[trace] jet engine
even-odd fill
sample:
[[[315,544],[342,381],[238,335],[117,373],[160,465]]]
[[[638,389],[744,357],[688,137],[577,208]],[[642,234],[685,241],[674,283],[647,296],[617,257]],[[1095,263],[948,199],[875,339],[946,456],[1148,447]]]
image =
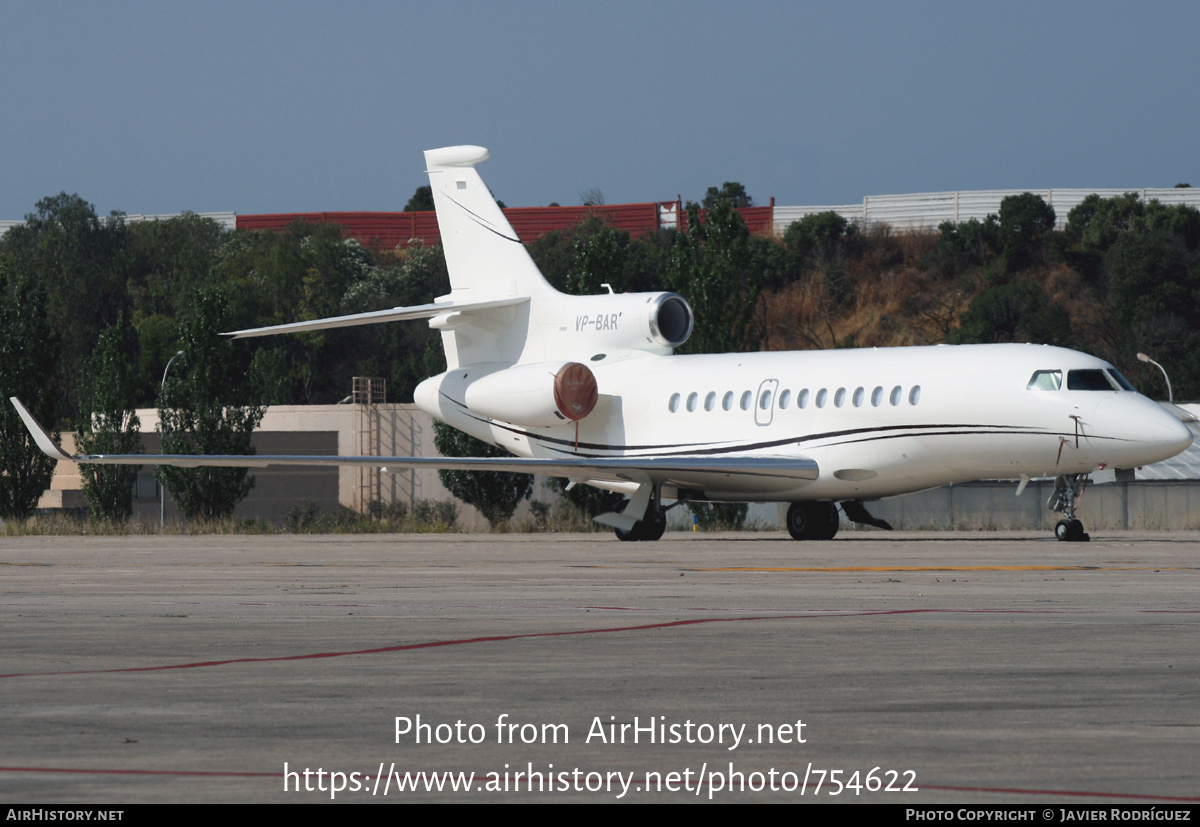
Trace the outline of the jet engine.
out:
[[[625,349],[664,353],[683,344],[692,332],[694,317],[690,306],[682,296],[668,292],[656,293],[614,294],[563,297],[544,322],[550,336],[555,337],[555,346],[577,352],[580,346],[602,349]]]
[[[489,418],[526,426],[549,426],[582,419],[594,409],[598,396],[596,378],[587,366],[577,362],[547,362],[507,368],[473,381],[466,389],[464,402],[471,411]]]

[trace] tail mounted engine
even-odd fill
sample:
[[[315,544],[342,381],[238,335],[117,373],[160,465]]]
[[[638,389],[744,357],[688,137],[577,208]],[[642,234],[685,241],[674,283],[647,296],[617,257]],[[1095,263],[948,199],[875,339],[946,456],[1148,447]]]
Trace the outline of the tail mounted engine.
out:
[[[583,419],[595,408],[598,396],[595,376],[587,366],[577,362],[552,362],[517,366],[492,373],[470,383],[465,392],[465,404],[474,412],[492,419],[525,426],[550,426]]]

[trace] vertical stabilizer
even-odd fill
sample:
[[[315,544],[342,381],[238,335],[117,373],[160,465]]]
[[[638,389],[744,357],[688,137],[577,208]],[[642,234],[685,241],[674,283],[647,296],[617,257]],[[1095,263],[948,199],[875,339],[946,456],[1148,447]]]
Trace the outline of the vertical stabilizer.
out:
[[[481,363],[517,363],[526,349],[534,303],[541,299],[559,295],[546,281],[474,167],[490,156],[486,148],[475,146],[453,146],[424,152],[452,291],[449,298],[458,303],[526,296],[531,300],[520,307],[473,313],[466,319],[431,320],[431,326],[441,329],[448,368]]]
[[[425,151],[425,155],[453,296],[464,300],[496,297],[553,295],[557,292],[547,283],[474,167],[490,156],[486,148],[475,146],[455,146]]]

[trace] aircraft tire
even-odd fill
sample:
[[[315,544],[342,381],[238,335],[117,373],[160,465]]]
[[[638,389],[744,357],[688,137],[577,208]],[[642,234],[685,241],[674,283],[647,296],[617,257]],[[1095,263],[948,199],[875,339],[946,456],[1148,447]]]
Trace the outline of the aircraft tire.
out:
[[[811,521],[807,503],[792,503],[789,507],[786,517],[787,528],[791,538],[798,541],[810,539]]]
[[[627,532],[620,529],[615,529],[615,533],[620,541],[657,541],[664,535],[666,526],[666,519],[663,513],[659,512],[652,515],[647,515],[647,518],[637,522],[633,528]]]
[[[1090,536],[1085,532],[1084,527],[1081,521],[1077,519],[1069,520],[1070,526],[1071,540],[1077,542],[1085,542],[1090,540]]]
[[[792,503],[788,510],[786,520],[789,533],[794,540],[830,540],[836,535],[839,525],[838,509],[834,502],[810,502],[808,503]]]
[[[831,502],[824,505],[827,506],[823,515],[824,521],[822,528],[820,539],[829,540],[833,539],[836,535],[840,526],[840,517],[837,505]]]
[[[1070,541],[1070,525],[1068,520],[1060,520],[1055,527],[1055,536],[1058,541]]]
[[[1075,542],[1086,542],[1090,540],[1090,536],[1085,532],[1084,527],[1081,521],[1077,519],[1072,519],[1068,520],[1060,520],[1055,527],[1055,534],[1058,541]]]
[[[666,519],[664,514],[660,512],[640,522],[639,527],[642,532],[641,540],[646,541],[657,541],[662,537],[666,529]]]

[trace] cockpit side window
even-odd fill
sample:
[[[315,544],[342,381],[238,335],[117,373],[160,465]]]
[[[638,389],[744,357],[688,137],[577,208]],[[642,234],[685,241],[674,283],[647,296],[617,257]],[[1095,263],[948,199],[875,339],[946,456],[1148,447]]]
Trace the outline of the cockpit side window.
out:
[[[1119,371],[1114,368],[1109,368],[1107,371],[1111,378],[1115,380],[1120,387],[1128,391],[1134,391],[1136,390],[1132,385]]]
[[[1027,386],[1028,390],[1060,390],[1062,383],[1062,372],[1059,370],[1039,370],[1034,373]]]
[[[1118,389],[1114,380],[1110,379],[1104,370],[1098,369],[1088,369],[1084,370],[1072,370],[1068,372],[1067,383],[1068,390],[1087,391],[1113,391]]]

